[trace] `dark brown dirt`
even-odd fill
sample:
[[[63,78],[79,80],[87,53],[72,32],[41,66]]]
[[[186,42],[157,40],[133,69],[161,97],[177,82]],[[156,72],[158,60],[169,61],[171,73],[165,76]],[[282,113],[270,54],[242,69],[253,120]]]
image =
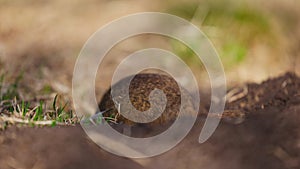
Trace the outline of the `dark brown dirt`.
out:
[[[87,138],[80,126],[72,127],[38,128],[16,128],[12,127],[0,134],[0,168],[6,169],[13,168],[113,168],[151,168],[155,169],[160,168],[180,169],[184,168],[193,169],[199,168],[214,169],[300,169],[300,127],[299,123],[300,119],[300,79],[293,74],[289,73],[280,77],[269,80],[260,84],[247,84],[248,91],[245,96],[238,99],[227,104],[226,109],[246,112],[246,118],[241,124],[235,125],[222,121],[214,134],[207,142],[200,144],[197,141],[204,121],[204,117],[199,117],[195,125],[189,134],[181,143],[171,150],[161,155],[147,159],[132,160],[115,156],[104,151]]]
[[[251,115],[259,113],[262,109],[268,109],[272,107],[281,110],[287,107],[300,103],[300,80],[295,74],[291,73],[286,73],[285,75],[280,77],[268,80],[260,84],[251,83],[246,85],[247,91],[248,91],[246,96],[227,105],[227,109],[234,109],[243,110],[251,114]]]
[[[113,156],[98,147],[98,146],[88,139],[86,135],[79,125],[74,127],[58,127],[52,128],[48,127],[42,128],[19,128],[13,127],[1,133],[0,140],[1,149],[0,150],[0,169],[19,169],[23,168],[34,169],[83,169],[87,168],[91,169],[106,168],[121,168],[119,169],[128,168],[128,169],[135,168],[140,168],[140,166],[129,159]]]

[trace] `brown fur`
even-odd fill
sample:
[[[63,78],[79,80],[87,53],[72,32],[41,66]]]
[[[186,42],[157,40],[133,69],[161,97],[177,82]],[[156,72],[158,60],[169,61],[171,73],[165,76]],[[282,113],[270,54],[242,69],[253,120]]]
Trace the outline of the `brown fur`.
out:
[[[132,104],[137,110],[142,111],[147,111],[150,107],[149,96],[150,92],[156,88],[161,90],[166,94],[167,104],[165,110],[161,116],[157,119],[149,123],[148,125],[165,124],[171,122],[175,120],[179,112],[181,103],[181,98],[180,89],[178,85],[174,79],[169,76],[160,74],[155,74],[145,73],[143,74],[137,74],[132,80],[129,87],[129,97]],[[123,122],[129,124],[135,124],[131,121],[118,114],[118,112],[111,97],[111,90],[109,89],[104,95],[99,104],[100,111],[106,110],[110,110],[103,114],[104,117],[109,117],[111,116],[116,117],[117,122]],[[187,101],[189,105],[183,105],[185,110],[191,113],[195,114],[196,112],[192,103],[191,98],[187,91],[183,89],[183,96]],[[125,93],[124,80],[122,80],[117,83],[114,86],[118,91],[121,95]],[[156,98],[159,100],[154,100],[154,102],[160,103],[160,98]]]

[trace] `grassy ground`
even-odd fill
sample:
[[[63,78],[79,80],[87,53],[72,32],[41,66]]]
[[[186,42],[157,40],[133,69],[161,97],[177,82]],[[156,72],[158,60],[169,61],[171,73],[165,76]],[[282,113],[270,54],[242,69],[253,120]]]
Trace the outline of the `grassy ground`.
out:
[[[47,86],[44,87],[40,94],[33,97],[24,99],[21,95],[23,94],[19,87],[20,83],[22,79],[22,73],[16,77],[9,77],[9,75],[3,73],[0,77],[0,113],[1,111],[0,120],[0,128],[3,129],[12,124],[20,125],[41,126],[47,125],[51,126],[62,125],[71,125],[77,123],[79,119],[75,115],[71,108],[71,103],[67,102],[63,95],[56,94]],[[13,81],[9,82],[11,78]]]

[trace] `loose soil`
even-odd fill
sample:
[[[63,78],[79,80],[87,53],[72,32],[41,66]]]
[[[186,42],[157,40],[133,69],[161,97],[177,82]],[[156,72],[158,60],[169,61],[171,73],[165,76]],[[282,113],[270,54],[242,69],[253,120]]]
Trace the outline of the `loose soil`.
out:
[[[90,140],[79,125],[74,127],[56,127],[52,128],[48,127],[41,128],[17,127],[10,127],[6,130],[1,132],[0,139],[0,169],[25,168],[23,169],[36,168],[42,169],[63,168],[82,169],[87,168],[91,169],[95,168],[165,168],[180,169],[185,168],[192,169],[196,168],[217,169],[258,169],[262,168],[283,169],[300,169],[300,127],[299,123],[300,119],[300,78],[290,72],[280,77],[268,80],[260,84],[255,84],[251,83],[244,86],[242,91],[244,95],[228,102],[226,106],[227,110],[241,111],[246,113],[246,118],[242,123],[238,124],[227,123],[226,121],[222,121],[212,137],[206,142],[202,144],[198,144],[198,139],[205,117],[199,117],[193,129],[181,143],[171,150],[161,155],[146,159],[129,159],[116,156],[104,151]],[[209,107],[208,103],[205,107]]]

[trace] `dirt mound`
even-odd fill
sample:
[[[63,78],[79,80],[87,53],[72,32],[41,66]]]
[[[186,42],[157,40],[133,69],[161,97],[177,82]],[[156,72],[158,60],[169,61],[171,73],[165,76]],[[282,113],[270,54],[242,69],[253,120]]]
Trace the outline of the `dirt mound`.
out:
[[[247,84],[248,92],[246,96],[227,105],[227,109],[235,109],[247,111],[247,117],[244,123],[234,129],[238,133],[242,133],[240,138],[241,140],[238,144],[241,152],[243,157],[242,159],[249,166],[253,165],[257,168],[300,168],[300,127],[299,123],[300,119],[300,79],[294,73],[288,73],[280,77],[271,79],[270,79],[260,84]]]
[[[253,83],[248,84],[245,86],[247,93],[247,95],[238,100],[227,105],[227,109],[234,109],[243,110],[249,113],[254,114],[258,113],[257,111],[265,109],[272,107],[276,107],[276,109],[284,109],[285,107],[299,103],[300,95],[300,80],[295,74],[291,73],[286,73],[286,74],[277,78],[270,79],[259,84]]]

